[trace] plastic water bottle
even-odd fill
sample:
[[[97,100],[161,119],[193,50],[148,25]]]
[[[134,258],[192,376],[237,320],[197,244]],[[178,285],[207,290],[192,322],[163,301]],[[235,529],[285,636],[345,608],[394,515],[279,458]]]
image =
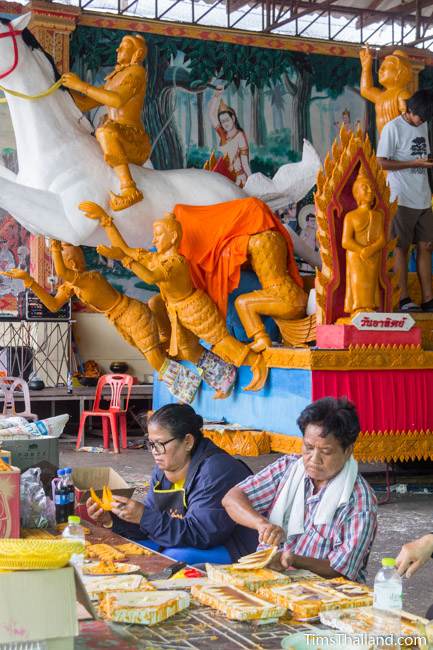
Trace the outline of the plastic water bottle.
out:
[[[70,372],[68,372],[67,377],[67,394],[72,394],[73,392],[73,386],[72,373]]]
[[[402,610],[402,592],[403,590],[402,579],[395,568],[396,562],[394,558],[382,558],[382,567],[376,575],[374,583],[374,607],[378,609],[391,610]]]
[[[65,473],[64,469],[59,469],[57,472],[57,479],[54,479],[54,493],[55,509],[56,523],[58,524],[67,522],[68,518],[68,501],[69,501],[67,489],[65,485]]]
[[[81,552],[76,552],[71,556],[70,563],[78,568],[82,567],[84,561],[85,539],[84,529],[80,524],[80,517],[74,515],[68,516],[68,526],[64,530],[62,535],[63,539],[76,543],[81,544],[82,549]]]
[[[72,477],[72,468],[64,468],[65,479],[64,480],[64,484],[66,488],[67,496],[67,510],[68,518],[70,515],[74,515],[75,509],[75,489]]]

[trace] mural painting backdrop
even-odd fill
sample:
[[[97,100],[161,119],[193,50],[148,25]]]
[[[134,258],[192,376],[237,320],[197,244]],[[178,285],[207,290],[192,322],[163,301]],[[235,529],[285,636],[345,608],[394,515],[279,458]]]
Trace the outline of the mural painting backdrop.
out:
[[[17,267],[28,270],[30,261],[29,256],[30,252],[29,245],[29,232],[25,229],[10,215],[0,208],[0,270],[8,270]],[[0,163],[15,173],[18,171],[15,140],[12,126],[6,105],[0,105]],[[18,317],[18,295],[22,290],[22,282],[0,275],[0,317]]]
[[[146,36],[149,49],[147,62],[148,85],[144,114],[145,125],[153,143],[151,162],[158,169],[202,167],[211,154],[225,156],[236,182],[242,186],[250,173],[259,171],[272,176],[282,164],[300,159],[304,137],[311,141],[323,159],[341,126],[351,130],[360,124],[365,129],[370,127],[366,105],[359,93],[360,66],[357,59],[313,55],[197,40],[151,35]],[[100,85],[115,63],[117,47],[125,31],[79,27],[71,38],[71,68],[90,83]],[[0,210],[0,268],[7,270],[13,266],[29,267],[29,233],[8,214]],[[85,251],[89,265],[98,268],[119,290],[145,301],[153,289],[140,281],[118,263],[99,256],[93,248]],[[288,205],[280,214],[282,221],[294,229],[312,246],[315,242],[315,216],[311,192],[299,205]],[[0,105],[0,163],[17,172],[15,142],[7,105]],[[22,283],[0,277],[0,317],[16,315],[18,293]],[[103,108],[89,114],[95,129],[103,117]],[[303,271],[313,270],[304,265]]]
[[[272,176],[281,164],[300,160],[304,138],[310,140],[323,159],[343,124],[348,131],[360,125],[365,129],[369,128],[366,103],[359,95],[360,64],[356,59],[304,54],[207,41],[146,34],[149,49],[147,61],[148,85],[144,115],[144,122],[153,144],[151,163],[158,169],[189,167],[202,167],[212,154],[227,157],[230,169],[238,185],[242,186],[250,173],[259,171]],[[100,85],[115,63],[116,48],[125,31],[79,27],[74,34],[71,45],[71,68],[89,83]],[[298,205],[289,205],[281,213],[282,221],[295,229],[312,245],[315,241],[315,220],[311,194]],[[103,117],[104,108],[91,112],[91,119],[95,129]]]

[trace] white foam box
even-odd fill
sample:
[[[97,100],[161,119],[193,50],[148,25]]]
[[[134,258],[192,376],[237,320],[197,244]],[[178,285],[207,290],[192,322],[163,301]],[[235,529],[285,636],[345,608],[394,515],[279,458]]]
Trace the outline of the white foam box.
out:
[[[71,647],[71,638],[78,634],[75,575],[72,566],[61,569],[53,570],[25,571],[17,571],[6,573],[0,573],[0,643],[22,643],[27,641],[52,640],[51,647],[61,650]]]

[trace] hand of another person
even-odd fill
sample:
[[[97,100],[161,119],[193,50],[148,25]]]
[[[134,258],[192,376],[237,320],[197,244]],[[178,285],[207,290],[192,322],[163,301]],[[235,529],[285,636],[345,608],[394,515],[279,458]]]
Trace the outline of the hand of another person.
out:
[[[121,519],[128,522],[138,524],[140,523],[144,510],[144,504],[132,499],[128,499],[127,497],[115,496],[112,503],[112,512]]]
[[[396,560],[396,567],[399,574],[403,576],[404,574],[408,579],[425,564],[430,558],[433,552],[433,534],[428,534],[418,539],[408,543],[403,546]]]
[[[420,168],[433,168],[433,160],[430,160],[426,158],[422,158],[412,161],[415,163],[414,166]]]
[[[112,518],[110,513],[104,510],[89,497],[87,500],[86,505],[87,511],[92,520],[94,520],[98,525],[103,526],[110,526],[112,523]]]
[[[103,227],[112,225],[113,218],[108,215],[102,207],[97,204],[93,202],[87,201],[89,202],[81,202],[78,207],[84,213],[86,217],[91,219],[98,220]]]
[[[54,239],[53,238],[50,242],[50,251],[52,252],[57,251],[61,252],[62,250],[62,245],[61,241]]]
[[[31,281],[32,279],[28,272],[22,269],[16,268],[14,268],[7,271],[0,271],[0,274],[13,279],[19,279],[25,281]]]
[[[373,60],[373,55],[371,50],[367,47],[365,47],[360,50],[359,54],[362,67],[371,65]]]
[[[125,253],[118,247],[112,247],[103,245],[99,245],[95,248],[99,254],[110,259],[117,260],[121,260],[125,257]]]
[[[259,534],[258,540],[260,544],[271,546],[278,546],[284,538],[285,534],[284,530],[279,526],[265,520],[264,522],[258,525],[257,530]]]
[[[283,551],[276,554],[272,559],[268,567],[269,568],[279,571],[287,569],[292,566],[294,554],[289,551]]]
[[[88,84],[84,82],[74,73],[70,72],[63,74],[61,79],[62,85],[69,89],[79,91],[77,92],[85,93],[85,90]]]

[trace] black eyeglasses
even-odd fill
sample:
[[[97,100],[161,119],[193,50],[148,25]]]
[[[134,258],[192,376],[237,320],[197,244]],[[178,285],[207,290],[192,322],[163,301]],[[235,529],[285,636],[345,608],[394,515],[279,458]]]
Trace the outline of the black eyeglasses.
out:
[[[149,448],[152,453],[155,453],[161,455],[166,453],[166,445],[176,439],[178,438],[174,437],[170,439],[163,442],[162,441],[158,441],[154,442],[147,438],[146,440],[148,448]]]

